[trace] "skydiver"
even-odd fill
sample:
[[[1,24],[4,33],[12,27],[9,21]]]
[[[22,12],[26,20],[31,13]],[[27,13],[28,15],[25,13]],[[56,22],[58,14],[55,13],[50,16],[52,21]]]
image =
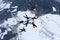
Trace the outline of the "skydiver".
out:
[[[27,16],[24,16],[27,20],[25,24],[23,25],[26,25],[26,28],[29,22],[29,18],[31,17],[29,17],[25,14]]]
[[[17,20],[18,24],[24,23],[24,21],[20,20],[22,21],[18,21]]]
[[[19,32],[23,32],[23,31],[26,32],[26,30],[23,26],[23,29],[19,29],[22,30]]]
[[[27,19],[29,19],[29,18],[25,13],[26,16],[23,16]]]
[[[27,26],[29,22],[29,21],[28,19],[24,25],[26,25],[26,28]]]
[[[34,17],[32,18],[33,22],[31,23],[33,26],[33,28],[37,27],[34,23],[34,19],[37,19],[37,17]]]
[[[32,22],[33,28],[38,27],[33,23]]]
[[[35,22],[30,23],[33,25],[33,28],[38,27],[33,23]]]
[[[32,18],[33,20],[38,18],[36,17],[38,16],[36,16]]]

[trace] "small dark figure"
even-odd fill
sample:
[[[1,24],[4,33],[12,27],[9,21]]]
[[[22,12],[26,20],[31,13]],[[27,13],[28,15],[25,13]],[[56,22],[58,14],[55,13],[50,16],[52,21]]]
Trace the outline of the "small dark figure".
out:
[[[25,24],[23,25],[26,25],[26,28],[29,22],[29,18],[31,17],[28,17],[25,13],[26,17],[24,16],[27,20]]]
[[[38,27],[33,23],[35,22],[30,23],[33,25],[33,28]]]
[[[20,24],[24,22],[25,21],[18,21],[18,24]]]
[[[32,19],[35,20],[33,19],[37,19],[37,17],[33,17]]]
[[[23,26],[23,29],[19,29],[22,30],[19,32],[23,32],[23,31],[26,32],[26,30]]]
[[[27,19],[29,19],[29,18],[25,13],[26,16],[23,16]]]
[[[28,19],[24,25],[26,25],[26,28],[27,26],[29,22],[29,21]]]

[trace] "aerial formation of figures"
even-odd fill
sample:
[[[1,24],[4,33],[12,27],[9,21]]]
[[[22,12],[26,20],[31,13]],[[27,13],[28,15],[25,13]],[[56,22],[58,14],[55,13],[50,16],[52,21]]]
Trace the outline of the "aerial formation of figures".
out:
[[[20,20],[22,21],[18,21],[17,20],[18,24],[24,23],[25,26],[26,24],[26,28],[28,24],[32,24],[34,29],[36,27],[37,27],[34,22],[34,19],[38,19],[37,18],[36,16],[32,18],[27,16],[25,13],[26,16],[23,17],[27,19],[27,21],[24,21]],[[24,27],[23,29],[19,29],[22,31],[20,32],[25,31],[26,31]],[[32,22],[28,22],[31,20],[33,20]]]
[[[35,25],[34,20],[38,18],[37,16],[34,16],[34,17],[28,17],[28,15],[25,13],[25,16],[23,16],[25,19],[28,19],[25,21],[19,19],[19,20],[17,20],[17,24],[20,24],[23,23],[24,25],[26,25],[26,28],[28,24],[32,24],[33,25],[33,28],[38,27]],[[36,11],[36,7],[34,6],[31,7],[31,11],[35,12]],[[25,28],[23,27],[23,29],[20,29],[22,33],[23,31],[26,32]],[[29,21],[32,20],[32,22]],[[13,15],[15,15],[13,14]],[[16,18],[15,18],[16,19]],[[20,20],[20,21],[19,20]]]
[[[28,20],[26,21],[25,21],[27,23],[23,24],[26,25],[26,28],[28,24],[32,24],[33,25],[33,28],[38,27],[34,24],[34,19],[38,19],[37,18],[36,16],[32,18],[27,16],[25,13],[26,16],[23,16]],[[23,21],[21,20],[22,21],[18,21],[18,24],[24,23],[25,22]],[[31,20],[33,20],[33,22],[32,23],[28,21]],[[32,19],[30,19],[30,18],[31,18]]]
[[[1,31],[0,29],[0,39],[2,40],[6,40],[4,39],[8,40],[13,37],[17,35],[17,33],[12,33],[12,28],[10,27],[8,28],[0,27]],[[35,28],[37,27],[35,23],[34,22],[35,19],[37,19],[37,16],[31,17],[29,17],[26,13],[25,16],[23,16],[26,20],[27,21],[20,20],[22,21],[18,20],[15,18],[16,19],[17,23],[17,25],[23,23],[24,26],[25,24],[27,28],[28,26],[26,25],[31,24],[32,24],[34,29]],[[9,9],[8,8],[7,12],[11,12],[11,13],[13,16],[14,18],[15,16],[14,13],[16,13],[17,10],[13,11],[12,11]],[[26,32],[26,29],[23,27],[24,28],[18,30],[22,30],[19,32]],[[36,11],[36,9],[34,5],[31,9],[31,11]],[[17,5],[16,8],[12,7],[14,8],[12,9],[17,9]],[[29,21],[32,20],[32,22]],[[9,24],[6,25],[9,26]],[[9,37],[9,38],[6,37],[10,36]],[[2,31],[3,31],[3,32],[2,33]],[[12,36],[11,37],[11,35],[12,35]]]

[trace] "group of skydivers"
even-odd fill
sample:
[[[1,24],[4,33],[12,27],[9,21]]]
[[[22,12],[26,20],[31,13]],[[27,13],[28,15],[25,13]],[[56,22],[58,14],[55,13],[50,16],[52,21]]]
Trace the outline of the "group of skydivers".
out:
[[[27,23],[23,24],[26,25],[26,28],[28,24],[32,24],[34,29],[36,27],[37,27],[34,22],[34,18],[35,19],[39,18],[36,16],[32,17],[28,17],[28,15],[26,13],[25,16],[22,16],[28,20],[26,21],[25,22]],[[36,7],[34,6],[32,6],[31,10],[34,11],[35,11]],[[24,22],[23,20],[19,21],[18,20],[18,24],[24,23]],[[23,31],[26,32],[26,31],[24,27],[22,28],[24,29],[20,29],[22,33]],[[32,21],[33,19],[33,22],[29,22],[31,18]]]
[[[33,18],[29,17],[25,14],[27,16],[24,16],[27,20],[25,24],[23,25],[26,25],[26,28],[28,24],[32,24],[34,29],[36,27],[37,27],[34,22],[34,20],[35,19],[37,19],[36,15],[35,17],[33,17]],[[24,21],[20,20],[22,21],[18,21],[18,24],[24,23]],[[21,30],[22,33],[23,31],[26,32],[25,28],[23,27],[24,28],[19,30]],[[33,21],[33,22],[29,22],[29,19],[31,18]]]
[[[14,33],[11,31],[13,30],[9,31],[6,29],[8,28],[0,27],[0,31],[3,31],[1,32],[0,33],[0,40],[9,40],[10,39],[18,35],[16,34],[18,33]],[[24,20],[18,21],[17,20],[18,23],[16,24],[20,24],[26,22],[24,25],[26,25],[26,28],[28,24],[32,24],[34,29],[36,27],[37,27],[34,22],[35,21],[33,20],[38,18],[36,16],[34,17],[29,17],[25,14],[24,18],[28,19],[26,20],[28,21],[22,21]],[[24,28],[20,29],[21,31],[19,32],[26,32],[26,29],[23,27]],[[1,38],[1,33],[5,35],[2,35],[4,38],[2,39]],[[30,18],[34,21],[33,22],[29,22],[30,20]],[[34,10],[35,7],[34,7],[30,10]],[[4,34],[7,30],[7,34],[6,35]],[[11,28],[10,27],[10,29],[11,29]]]

